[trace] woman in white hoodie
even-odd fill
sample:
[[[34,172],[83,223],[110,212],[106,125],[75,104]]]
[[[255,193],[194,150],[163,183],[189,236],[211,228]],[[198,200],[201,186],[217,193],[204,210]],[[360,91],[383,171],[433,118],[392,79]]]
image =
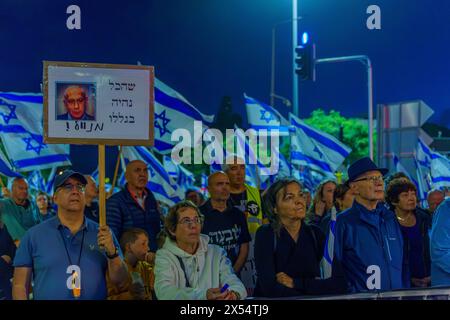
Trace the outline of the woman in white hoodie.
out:
[[[195,205],[189,201],[182,201],[171,208],[165,220],[164,231],[166,236],[162,248],[157,251],[155,263],[155,292],[158,300],[233,300],[244,299],[247,295],[245,287],[234,272],[231,263],[223,249],[216,245],[209,244],[209,237],[200,233],[203,221],[203,216]]]

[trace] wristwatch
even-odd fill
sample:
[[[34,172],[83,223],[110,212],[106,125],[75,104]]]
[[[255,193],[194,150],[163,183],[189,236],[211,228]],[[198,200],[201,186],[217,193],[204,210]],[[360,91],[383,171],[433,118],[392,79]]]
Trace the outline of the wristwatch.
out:
[[[119,252],[117,248],[118,247],[115,247],[115,251],[114,254],[110,255],[106,252],[105,253],[108,259],[113,259],[119,256]]]

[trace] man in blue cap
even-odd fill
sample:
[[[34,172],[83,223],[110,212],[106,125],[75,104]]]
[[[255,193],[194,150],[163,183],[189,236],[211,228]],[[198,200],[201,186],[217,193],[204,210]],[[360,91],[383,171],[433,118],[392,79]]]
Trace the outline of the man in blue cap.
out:
[[[337,261],[341,263],[351,292],[356,292],[376,290],[393,290],[408,287],[408,281],[403,270],[403,243],[402,234],[394,213],[386,208],[383,204],[384,196],[384,189],[383,176],[389,171],[384,168],[379,168],[367,157],[354,162],[348,169],[348,184],[355,195],[354,205],[337,216],[334,254]]]
[[[120,286],[127,281],[127,269],[123,261],[117,240],[107,226],[99,227],[97,223],[84,217],[85,197],[84,191],[87,181],[83,175],[68,169],[56,177],[54,184],[54,200],[58,207],[57,215],[29,229],[22,239],[15,256],[14,263],[13,299],[27,299],[29,295],[28,291],[33,277],[33,298],[37,300],[107,299],[107,289],[105,277],[107,272],[113,284]]]

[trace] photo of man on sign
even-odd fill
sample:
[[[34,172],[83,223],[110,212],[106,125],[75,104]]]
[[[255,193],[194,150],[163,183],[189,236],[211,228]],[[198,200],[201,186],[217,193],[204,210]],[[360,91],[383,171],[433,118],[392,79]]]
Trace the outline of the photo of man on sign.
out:
[[[95,84],[85,84],[87,83],[78,84],[56,83],[57,97],[57,101],[56,120],[72,120],[95,121]]]

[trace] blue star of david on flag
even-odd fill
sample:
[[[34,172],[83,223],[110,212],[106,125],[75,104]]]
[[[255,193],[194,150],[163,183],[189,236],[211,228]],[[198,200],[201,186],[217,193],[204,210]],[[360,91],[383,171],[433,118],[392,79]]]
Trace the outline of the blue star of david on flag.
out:
[[[264,120],[266,123],[270,123],[270,121],[277,120],[271,112],[264,110],[260,110],[260,120]]]
[[[26,138],[22,138],[22,139],[26,144],[26,151],[32,151],[36,152],[37,155],[40,155],[41,150],[47,147],[43,142],[43,140],[42,136],[29,133],[30,137]],[[37,145],[32,143],[33,141],[37,142]]]
[[[166,117],[166,109],[159,114],[155,113],[155,119],[154,124],[156,129],[157,128],[159,131],[160,137],[162,137],[167,133],[172,133],[167,129],[167,125],[171,120]],[[161,127],[161,123],[157,120],[159,119],[162,121],[162,125]]]
[[[16,106],[12,104],[9,104],[2,99],[0,99],[0,105],[4,105],[7,106],[10,111],[9,114],[1,113],[0,114],[6,124],[9,124],[10,120],[14,119],[18,119],[16,113],[15,114]]]
[[[321,159],[322,157],[323,159],[323,154],[319,149],[317,146],[315,146],[313,151],[317,153]]]
[[[156,174],[153,168],[152,167],[148,167],[149,175],[150,173],[150,178],[154,177]]]

